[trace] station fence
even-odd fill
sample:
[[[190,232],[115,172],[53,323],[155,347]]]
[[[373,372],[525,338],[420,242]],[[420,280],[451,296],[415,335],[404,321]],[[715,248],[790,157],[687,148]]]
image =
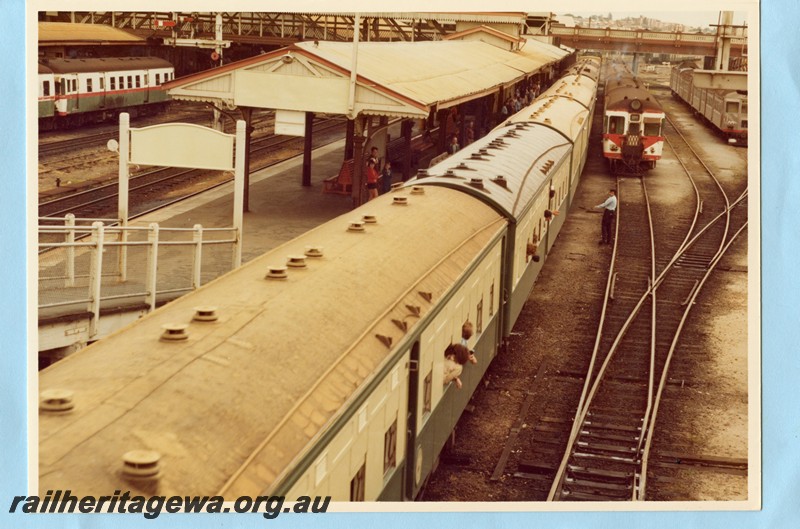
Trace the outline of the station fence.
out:
[[[155,223],[144,226],[120,226],[118,219],[81,219],[68,214],[65,218],[39,218],[38,288],[38,305],[40,317],[45,314],[91,312],[90,336],[96,333],[101,309],[143,305],[150,312],[159,304],[195,289],[233,268],[237,247],[241,238],[236,228],[205,228],[198,224],[190,228],[164,228]]]

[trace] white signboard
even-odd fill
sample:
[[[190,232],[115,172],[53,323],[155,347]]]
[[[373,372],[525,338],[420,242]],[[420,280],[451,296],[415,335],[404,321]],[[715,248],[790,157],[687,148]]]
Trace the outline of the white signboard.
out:
[[[224,170],[234,170],[234,135],[223,133],[200,125],[181,123],[170,123],[130,130],[130,162],[134,164]]]
[[[303,137],[305,133],[305,112],[300,111],[284,110],[277,109],[275,113],[275,122],[274,129],[276,135],[281,135],[298,136]]]

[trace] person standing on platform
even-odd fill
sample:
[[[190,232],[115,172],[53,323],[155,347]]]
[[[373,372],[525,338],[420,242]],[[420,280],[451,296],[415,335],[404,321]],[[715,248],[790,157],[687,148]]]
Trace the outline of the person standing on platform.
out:
[[[368,160],[372,160],[376,169],[376,171],[379,166],[379,152],[377,147],[373,146],[371,149],[371,153],[368,159]]]
[[[448,146],[448,150],[447,151],[450,155],[454,154],[460,150],[460,146],[458,142],[458,138],[457,135],[453,134],[451,138],[451,142]]]
[[[391,189],[392,181],[393,177],[392,176],[391,162],[387,161],[384,165],[382,172],[381,170],[381,175],[382,194],[388,193]]]
[[[366,178],[368,193],[368,201],[378,197],[378,172],[375,168],[375,163],[371,156],[367,161],[366,174]]]
[[[601,208],[604,209],[603,214],[601,228],[601,239],[598,244],[611,244],[612,238],[612,229],[616,212],[617,204],[616,190],[612,188],[608,193],[608,198],[601,204],[594,206],[595,209]]]

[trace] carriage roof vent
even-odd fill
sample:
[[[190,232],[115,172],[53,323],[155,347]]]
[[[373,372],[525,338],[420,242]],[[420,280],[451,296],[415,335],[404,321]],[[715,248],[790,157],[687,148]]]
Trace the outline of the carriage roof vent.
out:
[[[323,246],[306,246],[305,253],[304,251],[305,256],[313,258],[318,258],[323,256]]]
[[[347,231],[354,232],[363,232],[365,231],[364,226],[364,222],[359,220],[360,221],[354,221],[350,222],[349,227],[348,225]]]
[[[270,266],[267,275],[264,277],[267,279],[279,280],[283,280],[288,278],[287,267],[283,266]]]
[[[306,268],[307,266],[305,258],[305,255],[292,255],[287,257],[287,267],[297,269]]]
[[[459,178],[458,176],[453,169],[449,169],[441,176],[445,177],[452,178]]]
[[[167,323],[167,324],[162,325],[163,332],[159,339],[163,341],[180,341],[188,339],[188,334],[186,331],[188,324]]]
[[[471,160],[485,160],[480,152],[476,152],[478,153],[473,152],[470,157]],[[468,170],[476,170],[471,168]]]
[[[479,153],[483,156],[494,156],[490,154],[488,148],[481,148],[480,150],[479,148]]]
[[[404,206],[408,204],[408,200],[406,196],[397,196],[393,198],[393,205],[400,205]]]
[[[40,392],[40,402],[39,407],[40,411],[63,413],[70,411],[74,408],[74,395],[73,391],[64,389],[51,389]]]
[[[363,222],[366,224],[376,224],[377,222],[377,218],[375,215],[371,214],[364,214],[362,217]]]
[[[422,186],[413,186],[411,192],[412,195],[421,195],[425,194],[425,188]]]
[[[128,477],[141,478],[154,478],[158,476],[160,469],[159,462],[161,457],[160,453],[150,450],[132,450],[122,455],[123,463],[122,473]]]
[[[503,176],[499,175],[491,181],[495,183],[501,187],[505,189],[509,188],[508,187],[508,183],[507,179]]]
[[[212,322],[218,320],[218,315],[216,314],[217,306],[199,306],[194,308],[195,312],[193,317],[193,321],[206,322]]]
[[[470,186],[478,189],[484,189],[483,179],[479,178],[473,178],[469,180],[469,184]]]
[[[426,169],[419,169],[417,173],[417,177],[419,178],[426,177],[430,175],[429,171]]]

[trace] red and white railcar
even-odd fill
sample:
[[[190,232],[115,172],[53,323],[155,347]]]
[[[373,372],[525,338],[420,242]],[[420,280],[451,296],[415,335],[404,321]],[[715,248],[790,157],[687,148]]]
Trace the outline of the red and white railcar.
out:
[[[632,77],[623,77],[609,82],[606,86],[604,108],[603,137],[603,155],[608,160],[611,170],[616,173],[641,174],[644,170],[654,168],[661,157],[664,143],[663,128],[665,113],[661,106],[637,79]]]

